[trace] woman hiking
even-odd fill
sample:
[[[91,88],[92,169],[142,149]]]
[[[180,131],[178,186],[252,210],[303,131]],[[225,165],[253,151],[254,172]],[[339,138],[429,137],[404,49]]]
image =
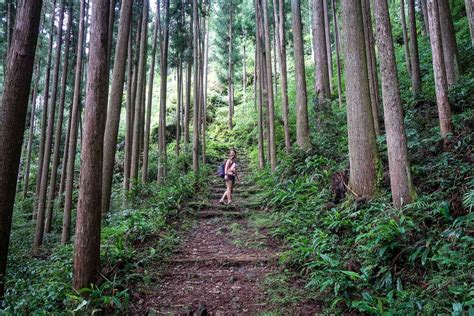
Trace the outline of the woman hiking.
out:
[[[219,202],[222,204],[226,204],[224,200],[227,196],[227,204],[232,204],[232,194],[236,179],[240,182],[240,179],[237,173],[236,156],[236,152],[233,148],[229,153],[229,157],[226,161],[224,167],[224,178],[226,185],[226,190],[223,195]]]

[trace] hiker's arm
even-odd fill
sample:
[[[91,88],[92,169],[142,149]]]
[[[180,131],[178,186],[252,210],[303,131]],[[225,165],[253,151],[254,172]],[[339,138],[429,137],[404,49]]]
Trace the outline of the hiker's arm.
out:
[[[226,160],[224,171],[225,176],[226,175],[228,174],[228,170],[230,166],[229,165],[229,160]]]

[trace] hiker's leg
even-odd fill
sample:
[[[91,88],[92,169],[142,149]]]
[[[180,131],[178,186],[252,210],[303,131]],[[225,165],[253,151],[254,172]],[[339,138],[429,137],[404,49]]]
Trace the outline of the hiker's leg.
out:
[[[228,203],[229,202],[233,201],[232,200],[232,182],[231,180],[227,180],[226,182],[227,188],[227,192],[226,190],[227,196]]]
[[[220,202],[223,202],[227,194],[227,187],[226,189],[222,196],[220,200]]]
[[[226,180],[225,179],[226,189],[222,196],[220,200],[221,203],[224,202],[224,201],[227,196],[228,186],[228,181]]]

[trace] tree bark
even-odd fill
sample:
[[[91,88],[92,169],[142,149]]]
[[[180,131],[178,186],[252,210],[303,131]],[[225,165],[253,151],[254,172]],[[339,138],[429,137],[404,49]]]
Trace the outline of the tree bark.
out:
[[[132,26],[131,24],[128,45],[127,86],[127,105],[125,149],[124,166],[124,173],[123,186],[124,192],[128,191],[130,187],[130,174],[132,150],[133,135],[134,107],[134,90],[136,78],[136,70],[134,66],[134,59],[132,47]]]
[[[388,158],[389,162],[390,183],[391,187],[393,204],[398,208],[411,202],[414,197],[414,190],[411,177],[410,165],[408,159],[407,143],[404,124],[402,106],[400,94],[395,55],[392,38],[392,33],[387,0],[380,0],[374,2],[375,19],[377,28],[377,41],[380,54],[380,63],[382,82],[382,93],[384,109],[384,115],[386,130]]]
[[[62,37],[64,13],[64,9],[65,5],[63,0],[61,3],[59,18],[59,27],[57,36],[56,57],[53,73],[53,82],[52,93],[49,106],[49,114],[44,153],[42,169],[40,191],[38,199],[38,208],[34,242],[33,249],[35,250],[42,245],[45,226],[45,213],[47,198],[48,181],[51,152],[56,106],[57,92],[59,77],[59,70],[61,57]]]
[[[186,76],[186,99],[184,105],[184,136],[183,143],[184,141],[185,151],[189,147],[190,137],[189,127],[190,123],[191,100],[191,89],[192,67],[192,61],[188,61],[187,63]]]
[[[465,0],[466,12],[468,22],[471,38],[471,43],[474,48],[474,9],[473,11],[474,4],[473,0]]]
[[[362,8],[362,14],[364,26],[364,35],[368,70],[369,87],[371,106],[372,112],[372,116],[374,120],[374,127],[376,136],[379,136],[381,134],[379,122],[378,105],[378,84],[376,74],[375,51],[373,43],[373,34],[371,17],[370,0],[361,0]]]
[[[421,77],[419,57],[418,47],[417,32],[416,26],[415,5],[415,0],[408,0],[408,13],[409,17],[410,39],[410,51],[412,72],[411,75],[413,95],[418,96],[421,92]]]
[[[111,59],[113,40],[113,34],[115,18],[115,10],[116,0],[110,0],[109,4],[108,19],[108,27],[107,54],[107,59],[110,63],[111,62],[110,57]]]
[[[229,43],[228,44],[228,100],[229,104],[228,115],[228,126],[229,130],[232,130],[233,126],[234,101],[233,80],[233,60],[232,56],[233,52],[233,13],[231,8],[229,13],[228,28]]]
[[[271,39],[269,27],[269,19],[267,9],[268,5],[266,1],[262,1],[263,15],[263,28],[265,44],[264,43],[265,49],[266,77],[267,91],[268,116],[269,150],[269,157],[271,170],[275,171],[277,163],[275,131],[274,99],[272,84],[271,45],[270,43]]]
[[[420,0],[421,10],[423,18],[424,25],[426,34],[429,40],[430,34],[429,25],[427,7],[426,0]],[[470,0],[466,0],[468,1]]]
[[[102,196],[101,207],[102,213],[108,213],[110,206],[110,201],[116,150],[118,131],[119,126],[123,95],[126,66],[128,50],[123,49],[127,44],[128,46],[130,31],[131,17],[133,2],[132,0],[123,0],[121,6],[120,21],[117,39],[112,80],[112,85],[110,93],[106,123],[104,142],[104,154],[102,176]]]
[[[18,0],[16,19],[7,60],[7,66],[2,98],[0,105],[0,147],[0,202],[0,302],[3,302],[4,296],[5,279],[13,209],[23,138],[31,82],[40,20],[42,0]]]
[[[80,119],[81,82],[82,80],[83,55],[84,49],[84,23],[86,6],[85,4],[85,0],[80,0],[80,12],[78,36],[76,60],[73,99],[70,121],[71,121],[70,134],[70,139],[68,143],[68,155],[66,173],[65,195],[63,223],[61,241],[64,245],[70,241],[71,222],[72,198],[73,194],[74,172],[78,138],[78,127]]]
[[[443,50],[446,73],[448,88],[452,86],[459,78],[460,74],[458,51],[457,45],[456,43],[455,32],[449,2],[448,0],[438,0],[439,16],[440,26],[444,26],[441,29],[441,39]]]
[[[253,79],[256,81],[256,86],[255,93],[258,93],[257,102],[258,106],[258,152],[259,168],[263,169],[265,165],[264,144],[263,112],[263,91],[264,87],[263,80],[264,75],[263,70],[262,59],[262,48],[261,21],[260,10],[257,1],[255,1],[256,23],[256,52],[255,56],[256,62],[256,66],[257,70],[255,72],[256,76],[257,77]]]
[[[65,190],[66,170],[68,155],[68,146],[70,139],[71,119],[70,121],[71,116],[72,106],[70,106],[69,110],[69,114],[68,116],[69,118],[67,126],[67,130],[66,134],[64,147],[62,160],[61,167],[61,173],[59,191],[59,195],[63,195]],[[60,197],[60,203],[61,203],[63,202],[62,197]],[[60,204],[61,208],[64,204]]]
[[[96,282],[100,264],[101,196],[101,186],[96,185],[98,179],[102,179],[103,144],[104,140],[105,120],[107,108],[108,65],[107,56],[108,10],[109,0],[94,0],[92,4],[89,60],[88,65],[88,78],[85,108],[84,129],[84,136],[81,157],[82,161],[79,198],[77,214],[76,237],[74,255],[74,264],[73,287],[77,290],[87,287]]]
[[[160,77],[160,103],[159,126],[159,142],[158,147],[159,151],[158,160],[158,182],[161,183],[166,178],[166,165],[167,157],[166,146],[167,142],[166,137],[166,124],[167,92],[168,70],[168,61],[169,39],[169,24],[170,20],[169,13],[169,0],[164,0],[164,6],[165,10],[164,15],[165,20],[164,23],[164,27],[160,33],[161,50],[160,59],[160,69],[161,73]]]
[[[186,152],[189,146],[190,138],[189,126],[190,124],[191,98],[191,92],[192,70],[193,62],[192,57],[188,60],[186,75],[186,101],[184,105],[184,144]],[[190,21],[189,40],[188,44],[191,49],[193,45],[193,30],[194,26],[193,19],[193,14],[191,14]]]
[[[34,134],[35,122],[36,102],[38,90],[40,69],[41,69],[40,65],[40,61],[38,60],[36,67],[35,83],[34,83],[32,96],[31,101],[31,111],[29,131],[29,136],[27,148],[27,155],[25,171],[24,180],[23,194],[23,198],[26,199],[28,192],[31,161]]]
[[[149,79],[147,102],[145,128],[144,151],[143,155],[142,178],[142,182],[147,182],[148,178],[148,169],[149,147],[151,120],[152,97],[153,95],[153,85],[155,73],[155,62],[157,47],[158,31],[160,20],[158,15],[159,13],[159,2],[157,5],[157,18],[155,22],[155,28],[153,38],[152,58],[151,62]]]
[[[291,139],[289,127],[288,116],[288,90],[286,45],[285,22],[284,0],[273,0],[274,16],[276,30],[275,30],[277,41],[276,45],[280,63],[281,82],[282,114],[282,118],[284,127],[285,137],[285,148],[288,155],[291,150]]]
[[[342,81],[341,83],[342,78],[340,60],[340,55],[339,34],[338,20],[337,16],[336,5],[337,4],[336,0],[331,0],[332,2],[333,15],[334,23],[335,35],[336,57],[337,70],[338,80],[338,96],[339,108],[343,108],[342,101]]]
[[[435,82],[435,88],[440,126],[441,137],[446,140],[448,136],[448,134],[452,132],[451,117],[451,110],[448,98],[448,84],[446,72],[445,63],[443,52],[443,44],[441,32],[439,9],[436,0],[427,0],[427,6],[429,19],[430,39],[432,54],[433,69]]]
[[[330,23],[328,5],[328,0],[323,0],[324,23],[325,27],[325,33],[327,56],[327,63],[329,83],[330,89],[330,94],[332,91],[332,79],[333,75],[332,66],[332,58],[330,32]]]
[[[41,182],[42,176],[42,170],[44,154],[46,138],[47,123],[48,115],[48,107],[50,84],[50,80],[51,68],[53,44],[54,32],[55,28],[54,24],[55,18],[56,0],[53,0],[52,7],[52,13],[50,30],[49,39],[47,61],[46,67],[45,82],[45,86],[43,98],[43,104],[41,126],[41,136],[39,152],[38,156],[36,186],[36,195],[39,195],[40,191]],[[36,219],[36,208],[34,208],[33,215],[33,219]]]
[[[407,32],[406,20],[405,13],[405,4],[404,0],[400,0],[400,17],[402,29],[403,39],[403,43],[405,56],[405,60],[408,74],[409,75],[411,76],[412,72],[411,67],[411,60],[409,46],[409,40]]]
[[[177,68],[177,98],[176,121],[176,154],[177,158],[180,154],[181,131],[181,113],[182,109],[183,91],[182,87],[183,83],[183,70],[182,53],[180,52],[179,54]]]
[[[131,168],[130,177],[132,182],[138,180],[138,175],[140,155],[140,140],[141,118],[143,102],[144,75],[146,71],[146,56],[148,16],[148,0],[144,0],[142,12],[142,17],[140,41],[140,55],[138,63],[137,84],[137,89],[135,99],[135,105],[133,137],[132,147]],[[133,182],[131,184],[133,187]]]
[[[325,18],[324,13],[324,0],[312,0],[312,23],[313,41],[315,60],[315,72],[316,92],[319,97],[319,102],[323,105],[324,100],[330,98],[330,84],[328,64],[328,60],[326,44]],[[303,48],[302,46],[300,54],[304,54]],[[301,34],[301,23],[300,21],[299,31]],[[296,47],[295,48],[295,55],[296,53]],[[296,45],[296,39],[294,44]]]
[[[50,180],[50,189],[48,193],[46,209],[45,228],[45,233],[50,233],[52,224],[54,200],[56,193],[57,172],[59,161],[62,130],[63,126],[66,88],[68,72],[70,40],[72,17],[72,5],[71,5],[68,12],[68,19],[66,28],[64,56],[62,74],[61,82],[60,101],[58,112],[58,118],[56,124],[55,139]]]
[[[242,61],[243,65],[242,81],[243,93],[244,103],[246,103],[247,95],[247,60],[246,62],[247,56],[246,47],[245,43],[242,43],[243,55]]]
[[[208,61],[209,39],[209,18],[205,18],[204,22],[205,26],[204,50],[204,54],[203,77],[203,88],[202,95],[203,93],[202,108],[203,111],[202,118],[202,163],[206,165],[206,140],[207,118],[207,100],[208,78]],[[244,81],[246,84],[246,75],[245,60],[244,63],[244,77],[245,77]],[[244,50],[245,52],[245,45]],[[244,92],[245,95],[245,89]]]
[[[307,97],[305,73],[304,56],[300,4],[300,0],[291,0],[292,16],[292,20],[294,44],[294,51],[297,97],[297,114],[296,118],[297,144],[301,149],[306,150],[310,148],[311,144],[308,120]],[[325,47],[324,20],[316,20],[317,25],[319,25],[316,38],[317,42],[321,44],[314,53],[318,56],[318,64],[321,72],[325,72],[325,78],[319,78],[319,89],[318,94],[322,97],[329,95],[329,88],[326,58],[324,57],[326,53]],[[317,0],[312,4],[316,7],[322,4],[322,0]],[[317,10],[317,12],[322,12],[322,5],[321,11]]]
[[[370,100],[367,66],[364,38],[362,14],[361,1],[341,0],[342,9],[344,44],[345,74],[352,74],[346,77],[347,120],[348,124],[349,151],[350,171],[350,185],[352,189],[358,196],[371,197],[374,192],[376,180],[376,167],[378,158],[376,148],[376,144]]]
[[[192,21],[193,25],[193,49],[194,71],[194,95],[193,118],[193,170],[196,177],[199,172],[199,88],[198,84],[199,72],[199,37],[198,39],[199,32],[198,9],[198,4],[197,0],[193,0],[192,4],[193,12],[193,17]]]

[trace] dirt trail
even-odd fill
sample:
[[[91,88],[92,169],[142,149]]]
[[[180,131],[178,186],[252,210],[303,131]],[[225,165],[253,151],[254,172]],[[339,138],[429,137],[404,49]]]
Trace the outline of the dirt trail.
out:
[[[252,315],[267,311],[275,311],[276,306],[271,306],[261,283],[266,276],[278,271],[277,263],[279,248],[268,236],[253,229],[248,220],[248,216],[259,211],[258,207],[247,202],[253,187],[246,181],[247,170],[243,169],[241,176],[243,183],[236,184],[235,206],[220,205],[218,201],[224,190],[224,183],[219,177],[210,184],[213,188],[207,204],[200,210],[198,222],[193,230],[188,233],[182,246],[171,259],[168,270],[158,278],[158,283],[148,290],[147,297],[132,309],[136,313],[152,315]],[[317,306],[308,306],[296,309],[293,313],[309,315],[317,311]]]

